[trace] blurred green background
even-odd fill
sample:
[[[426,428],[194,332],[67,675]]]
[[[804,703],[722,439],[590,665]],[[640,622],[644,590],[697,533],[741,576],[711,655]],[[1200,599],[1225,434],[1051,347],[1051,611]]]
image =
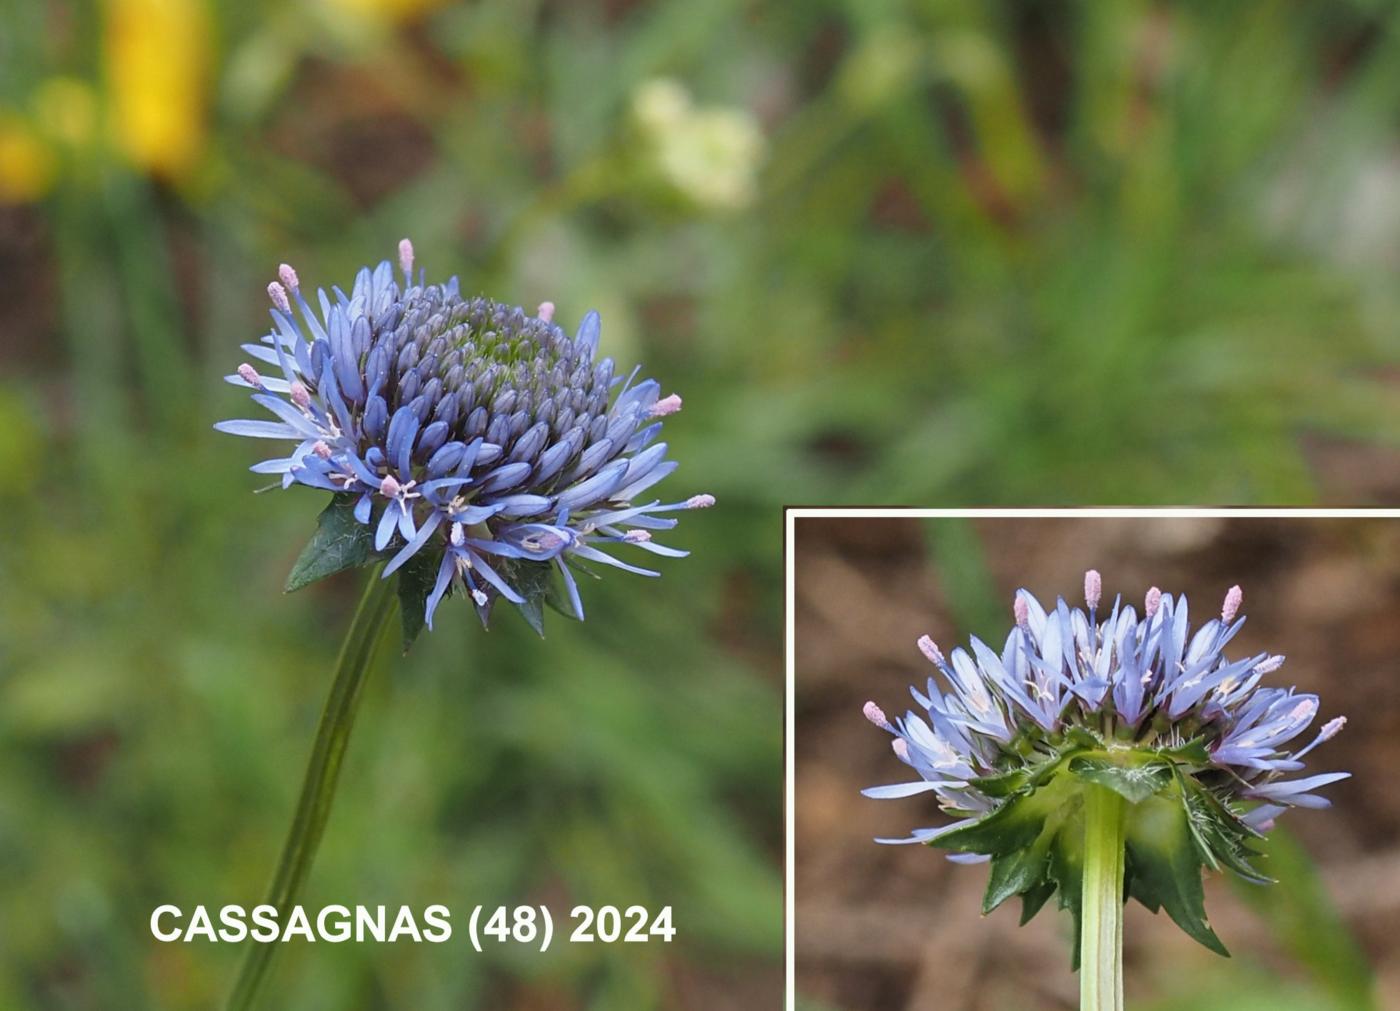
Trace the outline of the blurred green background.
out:
[[[485,636],[467,620],[446,621],[405,660],[382,657],[306,902],[673,903],[679,935],[674,945],[525,952],[291,945],[272,981],[283,1007],[774,1007],[781,987],[781,503],[1385,502],[1397,498],[1396,261],[1400,259],[1400,33],[1392,5],[1376,2],[1227,4],[654,0],[441,3],[430,0],[0,0],[0,956],[0,1007],[208,1007],[228,982],[236,954],[227,945],[154,945],[145,921],[155,903],[249,902],[262,893],[285,828],[339,636],[358,588],[348,579],[284,598],[279,587],[322,502],[309,490],[253,497],[255,448],[210,431],[243,403],[221,380],[266,326],[264,286],[285,259],[311,284],[341,283],[410,234],[429,273],[529,306],[550,298],[566,323],[598,307],[607,351],[686,397],[673,437],[676,492],[713,491],[722,507],[687,519],[674,540],[695,553],[654,585],[619,577],[590,588],[587,626],[556,622],[543,643],[507,615]]]

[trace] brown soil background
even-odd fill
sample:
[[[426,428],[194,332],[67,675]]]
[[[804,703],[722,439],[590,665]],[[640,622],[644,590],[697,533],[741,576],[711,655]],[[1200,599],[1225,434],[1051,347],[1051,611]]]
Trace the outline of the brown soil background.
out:
[[[905,770],[861,715],[861,703],[872,698],[893,714],[911,703],[906,689],[932,672],[914,644],[927,631],[948,651],[975,630],[991,641],[995,631],[962,628],[950,611],[960,587],[945,584],[926,537],[926,519],[803,518],[796,522],[795,929],[799,996],[845,1010],[931,1008],[954,1010],[1076,1007],[1077,983],[1067,966],[1068,916],[1049,906],[1027,927],[1017,928],[1018,901],[984,918],[979,913],[987,868],[953,865],[923,846],[878,847],[871,840],[946,821],[925,798],[874,802],[858,795],[863,786],[900,781]],[[1229,652],[1233,655],[1269,649],[1289,656],[1272,683],[1294,683],[1323,699],[1318,722],[1345,713],[1347,730],[1309,756],[1309,771],[1350,770],[1354,777],[1328,789],[1332,810],[1290,812],[1285,823],[1319,863],[1329,891],[1375,967],[1380,1007],[1400,1007],[1400,794],[1395,781],[1400,745],[1400,521],[1315,519],[988,519],[974,522],[996,590],[1007,603],[1022,584],[1048,605],[1059,594],[1078,604],[1084,569],[1101,569],[1107,600],[1119,592],[1136,603],[1150,584],[1189,595],[1195,626],[1213,611],[1231,583],[1243,584],[1248,621]],[[1163,915],[1155,916],[1133,903],[1124,928],[1128,1005],[1180,984],[1182,974],[1219,972],[1218,958],[1195,945]],[[1237,957],[1268,973],[1299,974],[1269,928],[1229,884],[1212,874],[1206,884],[1210,921]]]

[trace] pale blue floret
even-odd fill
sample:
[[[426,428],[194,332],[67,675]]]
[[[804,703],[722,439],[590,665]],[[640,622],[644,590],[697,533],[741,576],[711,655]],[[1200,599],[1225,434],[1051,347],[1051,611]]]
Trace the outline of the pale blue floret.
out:
[[[1222,653],[1243,625],[1239,587],[1232,588],[1220,613],[1191,634],[1187,599],[1149,591],[1142,615],[1116,598],[1107,615],[1098,615],[1099,581],[1095,571],[1085,580],[1089,609],[1071,609],[1062,598],[1050,612],[1027,590],[1016,591],[1015,624],[1000,655],[975,637],[948,657],[925,635],[917,645],[942,677],[943,688],[930,676],[924,691],[910,688],[918,708],[891,722],[874,702],[865,704],[866,719],[892,734],[895,755],[920,778],[862,791],[868,798],[889,799],[932,793],[947,810],[982,815],[996,808],[998,801],[978,791],[975,780],[1004,770],[1009,742],[1046,740],[1076,725],[1113,732],[1133,743],[1153,747],[1176,746],[1193,737],[1205,740],[1211,768],[1237,800],[1264,802],[1243,816],[1248,825],[1263,832],[1286,807],[1326,807],[1329,802],[1312,791],[1348,777],[1349,773],[1330,773],[1297,779],[1281,778],[1303,768],[1302,757],[1343,728],[1345,718],[1330,720],[1302,749],[1294,746],[1313,724],[1319,705],[1316,695],[1258,685],[1263,677],[1280,669],[1285,658],[1264,653],[1231,661]],[[969,820],[939,829],[918,829],[908,838],[880,842],[927,843]]]
[[[678,396],[661,397],[656,381],[614,377],[612,359],[597,359],[601,320],[589,312],[572,338],[553,322],[553,305],[544,303],[536,316],[481,298],[463,299],[456,277],[438,286],[414,280],[412,245],[400,244],[401,285],[388,261],[360,271],[348,297],[339,287],[317,291],[316,308],[304,297],[296,272],[284,264],[269,290],[274,328],[260,342],[243,345],[250,358],[282,373],[264,378],[253,364],[243,364],[228,382],[253,390],[252,400],[277,420],[231,420],[214,426],[224,433],[296,443],[290,454],[253,464],[252,471],[279,476],[283,487],[300,484],[354,498],[353,516],[373,531],[374,550],[389,554],[386,578],[430,546],[442,556],[424,614],[430,628],[439,602],[455,587],[473,600],[484,619],[495,596],[521,605],[526,599],[503,573],[502,561],[549,564],[559,571],[575,616],[584,617],[572,564],[590,561],[652,577],[660,573],[624,562],[604,549],[624,545],[671,558],[687,553],[650,542],[650,531],[670,529],[677,521],[666,513],[709,506],[714,498],[702,494],[681,502],[637,501],[673,471],[658,419],[680,408]]]

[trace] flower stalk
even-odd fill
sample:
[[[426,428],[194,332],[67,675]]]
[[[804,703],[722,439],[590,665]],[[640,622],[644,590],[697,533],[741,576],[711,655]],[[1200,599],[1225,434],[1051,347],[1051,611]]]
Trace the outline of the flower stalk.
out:
[[[1084,838],[1080,951],[1081,1011],[1123,1011],[1122,933],[1124,905],[1123,893],[1125,857],[1125,799],[1111,788],[1090,784],[1084,791]]]
[[[296,811],[265,903],[276,907],[280,924],[297,901],[311,869],[329,816],[348,740],[378,644],[395,615],[397,604],[392,582],[381,578],[383,563],[370,568],[367,584],[339,654],[333,683],[319,723]],[[228,1011],[245,1011],[253,1006],[278,944],[249,940],[244,960],[227,1005]]]

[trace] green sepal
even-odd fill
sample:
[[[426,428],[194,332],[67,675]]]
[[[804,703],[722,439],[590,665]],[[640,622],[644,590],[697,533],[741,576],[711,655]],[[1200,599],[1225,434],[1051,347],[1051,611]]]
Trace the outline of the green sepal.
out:
[[[1126,835],[1126,860],[1131,869],[1131,893],[1151,909],[1154,904],[1161,906],[1184,932],[1212,951],[1228,957],[1228,951],[1210,927],[1205,914],[1202,881],[1202,862],[1183,801],[1178,796],[1153,796],[1135,806],[1128,820]]]
[[[1004,798],[1027,789],[1036,787],[1045,782],[1059,767],[1061,760],[1058,756],[1049,759],[1033,767],[1024,767],[969,780],[969,785],[986,796],[997,798]]]
[[[1157,749],[1155,754],[1174,763],[1182,763],[1192,766],[1205,766],[1209,764],[1210,757],[1203,737],[1196,737],[1176,747]]]
[[[294,592],[312,583],[340,572],[366,565],[373,557],[373,534],[369,526],[360,523],[353,514],[356,495],[337,494],[319,516],[317,528],[297,559],[286,581],[285,592]]]
[[[1098,754],[1072,757],[1068,766],[1070,772],[1081,780],[1107,787],[1135,805],[1157,794],[1172,782],[1172,769],[1165,764],[1155,763],[1134,765],[1120,764]]]
[[[1262,840],[1264,835],[1244,822],[1234,811],[1209,790],[1202,786],[1193,779],[1177,770],[1178,777],[1182,782],[1182,789],[1189,796],[1196,798],[1226,832],[1243,840],[1251,839]]]
[[[1074,725],[1066,729],[1064,737],[1069,747],[1060,749],[1062,753],[1091,749],[1104,748],[1106,743],[1101,736],[1085,727]]]
[[[1005,798],[1024,788],[1030,777],[1030,772],[1025,768],[1018,768],[1007,772],[991,774],[969,780],[969,786],[977,790],[986,796],[994,798]]]
[[[399,598],[403,653],[407,654],[425,626],[425,611],[427,598],[432,592],[441,563],[442,553],[423,549],[413,556],[397,571],[397,593]]]
[[[1275,881],[1253,866],[1247,858],[1263,856],[1248,848],[1247,842],[1257,837],[1256,833],[1231,812],[1227,806],[1206,789],[1182,776],[1183,806],[1194,840],[1204,863],[1214,869],[1224,866],[1245,880],[1255,884],[1269,884]]]

